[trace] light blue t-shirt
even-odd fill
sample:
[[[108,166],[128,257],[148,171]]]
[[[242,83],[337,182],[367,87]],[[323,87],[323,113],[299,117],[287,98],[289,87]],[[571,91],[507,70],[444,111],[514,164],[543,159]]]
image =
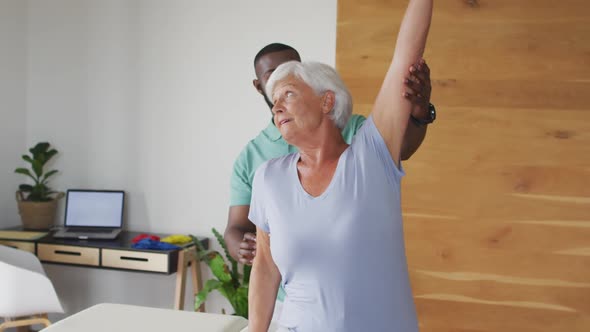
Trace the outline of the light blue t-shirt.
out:
[[[270,235],[271,254],[282,276],[282,282],[287,294],[279,324],[298,332],[330,332],[387,331],[418,332],[416,313],[409,280],[405,251],[400,202],[400,182],[404,172],[396,167],[385,144],[370,116],[340,158],[331,182],[320,196],[312,197],[302,187],[298,177],[297,164],[300,155],[296,153],[266,162],[258,169],[254,178],[249,219]]]
[[[251,200],[251,192],[253,177],[258,167],[263,163],[271,159],[280,157],[288,154],[297,152],[297,149],[284,141],[280,132],[271,120],[266,128],[254,139],[249,142],[235,161],[230,181],[230,206],[249,205]],[[345,141],[350,144],[353,137],[366,119],[363,115],[352,114],[349,119],[345,127],[342,131],[342,135]]]

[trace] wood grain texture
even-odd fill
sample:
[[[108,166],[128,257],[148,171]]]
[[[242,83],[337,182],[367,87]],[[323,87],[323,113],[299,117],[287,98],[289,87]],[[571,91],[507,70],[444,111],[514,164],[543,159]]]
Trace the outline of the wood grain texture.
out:
[[[407,173],[403,185],[404,228],[410,275],[422,332],[468,332],[517,331],[521,332],[590,331],[590,108],[586,97],[590,94],[590,2],[579,0],[440,0],[435,2],[434,16],[425,56],[432,72],[432,102],[437,106],[438,116],[420,149],[404,166]],[[407,1],[391,0],[338,0],[337,68],[353,95],[355,113],[368,115],[390,61],[396,36]]]

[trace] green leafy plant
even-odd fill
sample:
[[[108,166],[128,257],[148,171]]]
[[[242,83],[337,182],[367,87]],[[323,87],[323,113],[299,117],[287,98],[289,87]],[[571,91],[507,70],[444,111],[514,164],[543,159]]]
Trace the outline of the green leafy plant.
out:
[[[195,311],[204,303],[211,292],[217,290],[227,299],[234,309],[234,315],[248,318],[248,289],[251,267],[244,265],[242,274],[239,273],[238,264],[229,254],[226,244],[221,234],[213,227],[212,231],[224,251],[225,256],[230,265],[227,264],[223,256],[217,251],[206,251],[196,237],[191,236],[196,247],[200,261],[204,262],[210,268],[216,279],[211,279],[205,282],[203,289],[195,296]]]
[[[24,198],[26,201],[45,202],[53,200],[52,194],[57,193],[48,187],[48,179],[59,171],[55,170],[52,170],[45,173],[44,168],[47,162],[59,152],[52,148],[48,142],[42,142],[29,149],[30,155],[23,155],[22,159],[30,164],[32,172],[26,168],[16,168],[15,173],[26,175],[34,181],[34,185],[26,184],[21,184],[19,187],[20,192],[28,194]]]

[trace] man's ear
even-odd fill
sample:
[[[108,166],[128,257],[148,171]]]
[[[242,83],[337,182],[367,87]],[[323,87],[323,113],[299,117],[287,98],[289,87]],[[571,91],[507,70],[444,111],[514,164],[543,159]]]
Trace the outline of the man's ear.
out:
[[[260,81],[258,79],[254,79],[253,82],[253,84],[256,90],[262,95],[264,95],[264,92],[261,85]]]
[[[335,103],[335,93],[332,91],[329,91],[325,92],[322,98],[322,108],[323,112],[327,114],[327,113],[331,112],[334,107]]]

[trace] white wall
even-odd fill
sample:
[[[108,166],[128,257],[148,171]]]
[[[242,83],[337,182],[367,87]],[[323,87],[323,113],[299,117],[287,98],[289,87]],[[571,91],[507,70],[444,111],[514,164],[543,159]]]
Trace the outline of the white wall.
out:
[[[25,140],[26,134],[26,64],[26,3],[19,0],[3,0],[0,4],[0,133],[0,208],[2,214],[0,221],[0,227],[6,227],[15,225],[19,222],[15,197],[15,192],[22,179],[12,171],[21,165],[20,156],[26,152]]]
[[[187,233],[210,236],[211,226],[223,231],[226,222],[230,171],[235,157],[248,140],[254,137],[269,121],[269,110],[252,86],[254,54],[263,46],[271,42],[284,42],[300,50],[304,58],[335,64],[336,0],[290,2],[271,0],[242,1],[122,0],[83,1],[79,0],[29,0],[26,16],[28,34],[26,40],[28,52],[26,86],[15,90],[27,92],[26,138],[22,138],[23,120],[14,111],[8,118],[18,129],[11,137],[22,143],[15,151],[40,140],[49,140],[60,152],[53,165],[62,172],[52,184],[62,190],[71,187],[122,188],[128,192],[129,200],[126,223],[129,229],[165,233]],[[69,314],[99,302],[117,302],[171,308],[175,277],[48,265],[47,269]],[[208,311],[217,312],[229,306],[219,295],[208,302]],[[15,161],[2,158],[1,167],[11,170]],[[22,34],[14,33],[8,39],[20,41]],[[9,196],[0,202],[3,206],[13,204]],[[24,72],[16,73],[22,85]],[[14,59],[5,61],[18,62],[23,50]]]

